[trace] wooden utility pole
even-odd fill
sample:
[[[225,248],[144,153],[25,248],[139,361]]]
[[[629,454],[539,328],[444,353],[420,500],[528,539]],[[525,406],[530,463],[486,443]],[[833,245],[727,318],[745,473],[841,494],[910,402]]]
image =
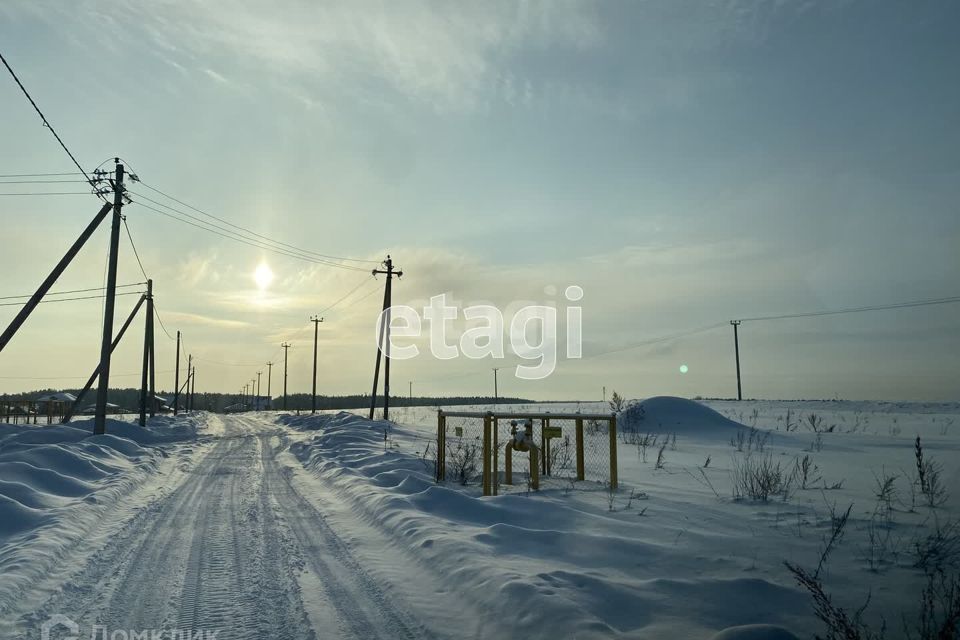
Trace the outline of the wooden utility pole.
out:
[[[270,400],[269,404],[272,411],[272,404],[271,385],[272,369],[273,363],[269,362],[265,364],[267,364],[268,368],[268,390],[267,395]]]
[[[261,387],[261,379],[262,371],[257,371],[257,384],[256,389],[257,397],[256,410],[259,411],[260,409],[260,399],[261,395],[260,391]]]
[[[381,351],[385,357],[384,362],[384,420],[388,420],[389,405],[390,349],[390,309],[392,302],[392,276],[402,277],[403,271],[393,271],[393,262],[389,254],[383,264],[387,266],[385,270],[377,269],[372,270],[373,275],[382,274],[387,275],[381,318],[381,323],[376,357],[375,372],[371,397],[371,406],[368,419],[373,419],[376,402],[376,396],[381,358]]]
[[[738,327],[742,322],[739,320],[731,320],[730,323],[733,327],[734,331],[735,351],[737,382],[737,388],[738,400],[742,400],[741,376],[739,355],[738,332]]]
[[[154,326],[155,315],[152,290],[152,279],[148,279],[147,316],[149,339],[149,413],[150,417],[154,417],[156,413],[155,363],[155,324]]]
[[[80,406],[83,399],[96,380],[99,374],[99,363],[96,368],[81,391],[77,395],[75,399],[65,414],[62,419],[62,423],[66,423],[70,421],[76,411]],[[143,294],[140,298],[129,316],[121,327],[111,346],[111,350],[115,350],[134,318],[146,299],[146,294]]]
[[[498,391],[497,376],[499,368],[493,368],[494,378],[494,405],[498,404]]]
[[[113,205],[106,203],[69,249],[36,291],[32,297],[27,301],[8,326],[0,336],[0,352],[6,346],[56,281],[79,252],[86,242],[103,221]]]
[[[114,194],[108,264],[107,284],[101,345],[99,381],[94,424],[94,434],[104,434],[106,430],[106,414],[110,374],[111,346],[113,339],[113,325],[116,293],[121,212],[124,202],[124,165],[115,157],[115,174],[112,183]]]
[[[175,381],[175,389],[173,401],[173,412],[175,416],[178,415],[179,384],[179,361],[181,337],[181,333],[178,329],[177,333],[176,348]]]
[[[312,394],[311,414],[316,414],[316,395],[317,373],[317,360],[318,338],[318,329],[319,323],[323,323],[324,318],[314,315],[309,319],[314,323],[315,327],[313,361]]]
[[[191,377],[190,405],[190,409],[191,413],[194,409],[195,393],[196,367],[194,365]]]
[[[281,346],[284,350],[284,371],[283,394],[283,409],[287,411],[287,392],[288,370],[288,350],[291,345],[285,341]]]
[[[185,384],[185,411],[190,411],[190,384],[192,373],[192,354],[188,354],[188,359],[187,378]]]
[[[408,384],[409,387],[408,392],[408,406],[412,406],[412,381],[409,381]]]
[[[145,427],[148,408],[148,403],[153,401],[148,395],[152,393],[152,389],[149,385],[151,376],[151,359],[152,355],[151,316],[153,310],[152,299],[152,279],[148,279],[146,299],[147,303],[147,310],[145,319],[141,384],[139,426]],[[151,410],[151,417],[154,412]]]

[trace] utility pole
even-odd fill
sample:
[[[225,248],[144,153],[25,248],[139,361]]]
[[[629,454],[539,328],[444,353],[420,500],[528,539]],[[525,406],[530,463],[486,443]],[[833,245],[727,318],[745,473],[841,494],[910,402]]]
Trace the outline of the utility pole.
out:
[[[267,362],[268,370],[268,391],[267,395],[270,400],[270,407],[272,411],[272,404],[271,385],[272,369],[273,363],[271,362]]]
[[[260,402],[259,398],[261,397],[260,392],[260,386],[262,371],[257,371],[257,401],[256,410],[260,411]]]
[[[284,367],[283,400],[283,409],[287,411],[287,392],[288,370],[288,350],[291,345],[289,343],[285,342],[281,345],[284,350]]]
[[[148,279],[147,312],[147,329],[149,338],[149,413],[150,417],[154,417],[156,413],[155,365],[155,344],[154,321],[154,306],[152,288],[152,279]]]
[[[192,412],[194,408],[195,395],[195,391],[196,369],[194,365],[193,371],[191,377],[190,405],[190,411]]]
[[[412,381],[407,382],[409,386],[408,395],[408,406],[412,406]]]
[[[241,403],[241,411],[244,411],[246,406],[247,400],[247,390],[248,386],[246,383],[243,388]]]
[[[119,162],[119,158],[115,158],[115,173],[113,183],[114,199],[109,250],[107,284],[101,345],[99,381],[94,424],[94,434],[98,435],[106,433],[106,414],[110,372],[111,350],[117,279],[118,259],[121,213],[124,202],[124,165]]]
[[[147,314],[145,318],[141,384],[139,426],[144,427],[146,423],[146,417],[148,409],[146,404],[150,401],[149,394],[148,385],[150,370],[151,349],[150,320],[153,309],[152,304],[152,279],[148,279],[146,299],[147,303]]]
[[[250,384],[250,393],[253,397],[256,389],[255,383],[257,382],[252,378],[249,384]],[[258,400],[254,396],[251,406],[251,410],[256,410]]]
[[[741,323],[741,320],[731,320],[730,323],[733,327],[734,331],[735,353],[736,363],[737,385],[738,400],[742,400],[741,377],[739,353],[738,332],[738,327]]]
[[[99,375],[99,362],[97,367],[88,380],[85,386],[81,389],[61,420],[62,423],[68,423],[86,395],[93,385]],[[145,292],[140,298],[118,332],[111,345],[111,349],[114,351],[122,339],[133,320],[146,299]]]
[[[192,372],[192,354],[188,354],[188,360],[187,379],[185,385],[185,411],[190,411],[190,383]]]
[[[497,375],[499,368],[492,368],[494,375],[494,405],[498,404],[498,386]]]
[[[390,322],[391,318],[390,309],[392,302],[392,279],[395,274],[398,278],[403,275],[403,271],[394,271],[391,257],[389,254],[384,262],[387,270],[373,269],[372,275],[383,274],[387,275],[381,318],[381,323],[377,348],[375,371],[369,419],[373,419],[376,400],[376,394],[378,382],[381,357],[381,351],[384,355],[384,420],[388,420],[389,402],[390,346]]]
[[[323,317],[315,315],[309,319],[314,323],[315,327],[313,361],[312,394],[311,414],[316,414],[316,394],[317,372],[317,359],[318,337],[318,324],[324,321]]]
[[[606,403],[606,389],[605,384],[602,389],[602,392],[603,402]]]
[[[179,385],[179,362],[181,335],[181,333],[178,329],[177,333],[176,348],[175,380],[175,389],[173,401],[173,410],[175,417],[178,413]]]

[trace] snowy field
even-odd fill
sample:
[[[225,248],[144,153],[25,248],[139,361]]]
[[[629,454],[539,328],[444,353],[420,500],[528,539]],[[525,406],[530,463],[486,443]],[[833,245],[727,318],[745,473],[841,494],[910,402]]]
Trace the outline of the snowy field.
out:
[[[786,561],[815,579],[851,617],[869,599],[862,619],[876,630],[886,621],[888,638],[908,637],[921,612],[921,596],[935,567],[955,576],[960,562],[960,457],[960,405],[862,402],[693,401],[654,397],[635,404],[619,417],[619,491],[611,492],[598,482],[544,484],[543,491],[483,497],[477,482],[435,484],[429,446],[436,434],[436,407],[394,408],[394,425],[349,413],[299,416],[267,413],[154,419],[147,429],[112,421],[108,436],[90,437],[88,420],[66,427],[0,426],[0,637],[39,637],[39,625],[53,613],[118,629],[222,629],[219,638],[468,637],[805,638],[824,631],[808,591],[797,585]],[[599,403],[512,406],[514,411],[610,411]],[[921,441],[925,479],[918,479],[916,437]]]

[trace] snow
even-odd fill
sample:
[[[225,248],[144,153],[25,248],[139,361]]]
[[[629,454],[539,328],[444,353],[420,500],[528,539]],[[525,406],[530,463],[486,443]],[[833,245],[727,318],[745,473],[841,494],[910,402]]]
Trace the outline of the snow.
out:
[[[146,428],[111,419],[106,436],[92,436],[90,420],[63,426],[0,425],[0,637],[37,637],[37,625],[55,613],[67,614],[83,625],[107,624],[116,629],[226,629],[222,637],[608,637],[775,640],[805,637],[818,628],[809,596],[797,587],[783,562],[814,568],[830,525],[830,512],[854,504],[845,536],[831,555],[823,574],[825,587],[841,605],[854,610],[872,596],[864,617],[877,626],[882,615],[894,629],[916,613],[924,576],[913,564],[913,545],[936,525],[957,517],[960,495],[960,405],[825,401],[702,401],[656,396],[636,403],[618,420],[622,432],[659,433],[665,463],[659,470],[627,436],[618,444],[621,490],[611,495],[597,482],[582,482],[572,490],[545,482],[544,490],[483,497],[477,484],[436,483],[426,447],[435,439],[435,408],[394,408],[394,424],[346,412],[300,415],[270,413],[154,417]],[[789,468],[808,455],[816,467],[809,486],[763,502],[733,497],[731,470],[749,454],[767,456]],[[915,436],[921,436],[926,455],[940,463],[949,499],[935,509],[910,500]],[[875,475],[895,472],[898,494],[888,526],[891,547],[877,558]],[[511,411],[605,411],[601,403],[499,407]],[[763,452],[738,451],[738,435],[762,434]]]
[[[345,413],[322,416],[280,416],[280,422],[303,431],[306,437],[290,449],[320,482],[315,490],[341,497],[344,526],[357,518],[400,544],[406,553],[428,567],[447,590],[470,593],[485,609],[511,612],[511,624],[517,636],[548,637],[624,635],[647,638],[783,638],[817,628],[808,595],[798,589],[782,562],[815,567],[830,521],[830,509],[855,504],[847,534],[825,570],[825,585],[843,605],[856,610],[871,593],[866,618],[878,624],[882,615],[894,626],[916,613],[924,575],[912,566],[911,544],[929,532],[934,516],[942,520],[955,517],[960,485],[955,425],[960,405],[822,401],[798,402],[701,402],[659,396],[642,401],[643,420],[620,419],[639,432],[676,436],[677,445],[665,448],[665,468],[654,470],[655,452],[644,462],[637,446],[619,443],[621,489],[609,509],[606,492],[586,486],[568,493],[555,487],[538,493],[482,497],[478,486],[436,485],[419,456],[435,432],[435,408],[394,408],[392,415],[400,427]],[[734,499],[731,484],[732,461],[745,456],[730,441],[754,429],[765,436],[763,454],[789,468],[805,455],[813,459],[819,481],[768,502]],[[908,477],[914,464],[913,449],[915,435],[921,435],[927,453],[942,464],[951,499],[936,510],[910,505]],[[869,558],[871,520],[876,506],[874,473],[897,472],[899,497],[891,527],[897,547],[873,566]],[[498,407],[502,411],[603,412],[603,404]],[[803,424],[813,413],[826,431],[817,449],[815,434]],[[462,408],[486,412],[492,406]],[[383,429],[389,429],[389,444],[383,442]]]
[[[41,426],[0,424],[0,572],[5,576],[0,585],[0,613],[59,562],[67,558],[117,504],[143,487],[150,477],[167,467],[170,453],[150,445],[161,442],[171,445],[197,439],[198,430],[203,430],[203,418],[180,418],[172,429],[166,419],[155,417],[145,429],[121,420],[108,419],[106,435],[92,435],[92,419],[77,420],[68,425]]]

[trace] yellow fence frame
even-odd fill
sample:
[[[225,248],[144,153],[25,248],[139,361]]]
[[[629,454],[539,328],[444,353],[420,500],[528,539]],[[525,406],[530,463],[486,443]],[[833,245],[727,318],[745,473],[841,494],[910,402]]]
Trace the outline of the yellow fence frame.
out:
[[[549,427],[551,419],[574,420],[576,427],[576,480],[585,480],[583,420],[607,421],[608,425],[609,453],[609,480],[612,491],[618,489],[617,434],[616,414],[551,413],[547,412],[532,413],[466,412],[438,410],[436,477],[436,482],[442,482],[446,476],[446,421],[447,417],[483,419],[483,439],[482,488],[484,496],[497,495],[499,491],[498,424],[500,420],[540,420],[543,427]],[[531,476],[539,477],[540,472],[549,473],[548,463],[549,439],[543,436],[539,448],[538,456],[535,452],[530,461],[539,468],[531,469]],[[505,455],[512,464],[512,453],[508,450]],[[512,468],[508,473],[508,477],[512,477]],[[533,488],[538,491],[538,481]]]

